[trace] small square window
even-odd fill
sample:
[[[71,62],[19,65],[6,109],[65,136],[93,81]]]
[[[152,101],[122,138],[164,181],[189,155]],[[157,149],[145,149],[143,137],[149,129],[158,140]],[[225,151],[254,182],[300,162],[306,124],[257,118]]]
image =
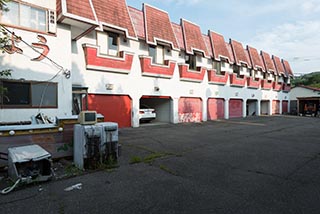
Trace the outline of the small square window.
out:
[[[115,33],[111,32],[108,32],[108,53],[109,55],[118,56],[119,40],[119,35]]]

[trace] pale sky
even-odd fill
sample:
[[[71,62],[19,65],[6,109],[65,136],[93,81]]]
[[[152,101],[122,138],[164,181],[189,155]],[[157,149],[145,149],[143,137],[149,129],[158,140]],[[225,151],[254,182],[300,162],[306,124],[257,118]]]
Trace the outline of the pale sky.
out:
[[[222,1],[207,0],[126,0],[128,5],[142,10],[142,3],[146,3],[160,9],[168,12],[172,22],[180,23],[180,17],[200,25],[202,33],[207,34],[209,29],[224,35],[226,42],[231,38],[242,43],[245,48],[248,45],[267,52],[272,55],[288,60],[295,74],[302,74],[316,71],[320,71],[320,0],[254,0],[224,0]]]

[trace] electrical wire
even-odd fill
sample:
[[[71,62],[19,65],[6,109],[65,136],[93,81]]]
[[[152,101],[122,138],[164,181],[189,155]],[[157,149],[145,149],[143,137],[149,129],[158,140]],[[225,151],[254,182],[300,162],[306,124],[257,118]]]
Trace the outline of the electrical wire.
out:
[[[21,178],[19,178],[13,185],[6,188],[2,190],[1,189],[1,194],[7,194],[14,190],[19,183],[21,182]]]
[[[62,71],[66,78],[69,79],[70,77],[70,71],[66,69],[64,69],[64,67],[60,65],[56,62],[50,58],[46,55],[45,55],[41,52],[25,41],[20,37],[20,39],[23,43],[29,47],[34,51],[50,61],[53,65],[57,67],[59,70],[53,77],[48,80],[49,81],[51,81],[58,76],[61,72]],[[14,33],[2,24],[0,24],[1,27],[6,31],[12,35],[14,35]]]

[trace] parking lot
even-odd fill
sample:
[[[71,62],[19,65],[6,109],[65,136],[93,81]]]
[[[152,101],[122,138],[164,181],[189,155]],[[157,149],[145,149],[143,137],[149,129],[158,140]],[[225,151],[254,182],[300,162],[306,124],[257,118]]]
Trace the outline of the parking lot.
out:
[[[281,116],[263,116],[248,118],[185,124],[166,124],[136,128],[121,129],[119,133],[119,139],[122,146],[119,163],[120,167],[113,170],[102,170],[66,179],[44,183],[39,192],[39,184],[20,189],[5,196],[0,195],[0,207],[1,213],[74,213],[233,213],[319,213],[320,207],[320,119],[311,117]],[[64,188],[77,183],[82,183],[82,189],[65,192]]]

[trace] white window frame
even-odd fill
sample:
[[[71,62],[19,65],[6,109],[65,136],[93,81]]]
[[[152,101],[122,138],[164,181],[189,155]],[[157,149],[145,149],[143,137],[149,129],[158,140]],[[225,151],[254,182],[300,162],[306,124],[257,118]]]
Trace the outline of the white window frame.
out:
[[[7,3],[6,3],[9,9],[9,11],[2,11],[1,19],[1,23],[20,28],[31,30],[33,31],[46,32],[48,31],[48,10],[43,8],[34,6],[29,4],[25,4],[21,2],[11,1]],[[17,9],[18,11],[14,10],[10,11],[10,6],[11,8],[13,3],[14,4],[19,7]],[[17,20],[14,21],[9,19],[13,18]],[[31,17],[36,16],[33,18]]]

